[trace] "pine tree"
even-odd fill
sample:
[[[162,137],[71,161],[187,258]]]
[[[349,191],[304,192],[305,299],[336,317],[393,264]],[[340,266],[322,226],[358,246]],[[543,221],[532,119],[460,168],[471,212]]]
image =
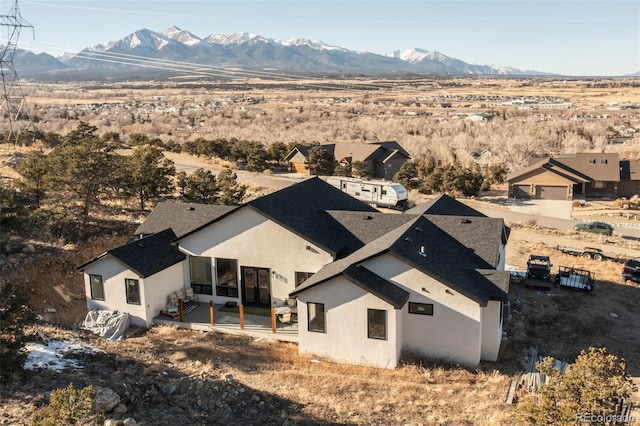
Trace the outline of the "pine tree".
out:
[[[22,367],[26,356],[23,350],[28,338],[24,335],[24,327],[35,320],[35,314],[32,308],[28,303],[29,297],[25,291],[18,287],[14,287],[10,282],[4,281],[0,281],[0,380],[7,380],[13,372]]]

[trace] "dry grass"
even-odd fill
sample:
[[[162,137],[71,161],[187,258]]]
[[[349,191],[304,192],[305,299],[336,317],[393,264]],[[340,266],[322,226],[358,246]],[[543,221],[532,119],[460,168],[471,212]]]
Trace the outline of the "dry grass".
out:
[[[116,85],[100,87],[83,85],[29,85],[29,101],[40,120],[39,129],[65,134],[76,127],[79,119],[95,124],[101,132],[114,131],[121,134],[124,140],[133,132],[180,143],[197,138],[255,140],[269,144],[277,141],[299,143],[364,142],[396,140],[415,158],[428,155],[444,162],[471,162],[471,152],[489,148],[511,167],[518,168],[526,164],[529,154],[560,151],[615,151],[632,158],[639,156],[637,134],[617,134],[619,128],[639,125],[637,110],[617,109],[609,103],[627,104],[640,103],[640,91],[631,80],[594,81],[463,79],[442,80],[412,80],[326,81],[319,84],[338,86],[338,90],[300,89],[301,82],[281,82],[279,86],[254,80],[240,88],[233,83],[217,85],[214,92],[207,86],[182,88],[159,84],[133,83],[124,88]],[[570,109],[544,109],[529,104],[525,110],[504,103],[509,100],[531,98],[546,103],[572,102]],[[464,119],[468,114],[485,113],[495,116],[490,122],[473,123]],[[609,145],[615,136],[632,136],[625,144]],[[371,90],[353,88],[363,84],[371,85]],[[452,108],[441,108],[442,102],[450,103]]]

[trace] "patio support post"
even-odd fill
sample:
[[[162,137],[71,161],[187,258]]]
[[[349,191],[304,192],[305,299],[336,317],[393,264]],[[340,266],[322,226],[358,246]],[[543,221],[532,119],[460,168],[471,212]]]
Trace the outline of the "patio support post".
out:
[[[180,298],[179,300],[178,298],[179,312],[179,316],[180,322],[184,322],[184,303],[182,298]]]
[[[240,328],[243,329],[244,329],[244,308],[242,304],[240,304],[239,307],[240,324]]]
[[[209,304],[210,325],[215,325],[215,320],[214,305],[213,301],[210,301]]]
[[[276,333],[276,319],[275,308],[271,308],[271,314],[272,332],[275,333]]]

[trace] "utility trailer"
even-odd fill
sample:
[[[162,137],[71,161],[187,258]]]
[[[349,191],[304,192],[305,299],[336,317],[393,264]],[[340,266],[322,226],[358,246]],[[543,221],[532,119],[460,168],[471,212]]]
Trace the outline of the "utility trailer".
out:
[[[595,281],[592,273],[588,270],[565,266],[559,266],[558,272],[555,278],[555,282],[557,286],[576,289],[586,291],[592,291],[594,288],[594,283]]]
[[[586,259],[592,259],[597,261],[601,261],[607,259],[617,261],[621,260],[618,255],[614,253],[605,252],[599,248],[587,247],[582,249],[563,246],[558,245],[556,249],[566,254],[585,258]]]

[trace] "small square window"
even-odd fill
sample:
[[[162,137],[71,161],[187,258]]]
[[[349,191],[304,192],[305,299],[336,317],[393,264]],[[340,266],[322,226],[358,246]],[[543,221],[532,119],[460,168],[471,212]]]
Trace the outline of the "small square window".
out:
[[[386,321],[387,313],[385,310],[369,309],[367,311],[367,318],[368,338],[375,339],[386,340]]]
[[[308,329],[309,331],[325,333],[326,331],[324,304],[319,303],[307,302],[308,318]]]
[[[592,158],[589,159],[589,164],[596,164],[596,159]]]
[[[414,314],[426,315],[433,316],[433,304],[417,303],[413,302],[409,302],[408,309],[409,307],[409,313]]]
[[[608,164],[608,160],[606,159],[601,159],[601,164]]]
[[[313,273],[307,272],[300,272],[296,271],[295,274],[295,286],[297,287],[313,275]]]
[[[606,182],[604,181],[594,181],[592,185],[593,188],[596,189],[602,189],[606,188]]]

